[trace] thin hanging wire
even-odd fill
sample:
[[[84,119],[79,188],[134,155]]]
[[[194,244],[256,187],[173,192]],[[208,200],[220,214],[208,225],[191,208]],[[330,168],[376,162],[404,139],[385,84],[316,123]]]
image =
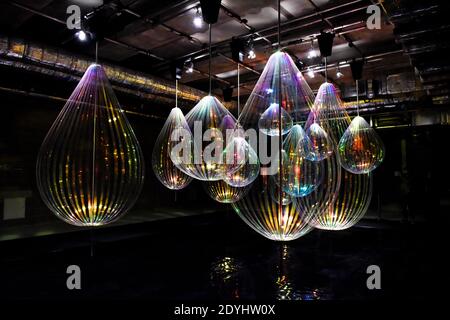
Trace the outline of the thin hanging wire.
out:
[[[280,29],[281,19],[281,0],[278,0],[278,31],[278,49],[282,48],[281,47],[281,33]]]
[[[98,41],[96,41],[95,44],[95,62],[97,65],[98,61]]]
[[[357,79],[356,82],[356,93],[357,101],[356,105],[357,109],[357,116],[359,116],[359,83]]]
[[[92,189],[91,204],[94,204],[94,200],[96,195],[95,182],[95,178],[96,156],[96,143],[97,111],[98,99],[97,90],[94,95],[94,106],[93,127],[93,138],[92,159],[92,176],[91,187]],[[95,43],[95,62],[97,65],[98,61],[98,39]]]
[[[279,113],[278,117],[279,125],[279,154],[278,158],[279,164],[279,198],[278,205],[279,203],[278,212],[278,222],[282,221],[283,185],[283,173],[282,158],[283,160],[282,153],[282,109],[281,82],[281,66],[279,62],[278,69],[278,95]],[[281,50],[281,0],[278,0],[277,6],[278,12],[278,49]]]
[[[237,101],[237,118],[239,122],[240,110],[240,65],[238,62],[237,69],[237,96],[238,94]]]
[[[178,79],[176,79],[176,85],[175,100],[175,107],[178,107]]]
[[[327,57],[325,57],[325,82],[328,82],[327,66]]]
[[[175,106],[177,109],[178,105],[178,79],[176,79],[176,83],[175,100]],[[177,190],[174,190],[174,202],[177,202]]]
[[[212,88],[211,71],[211,61],[212,57],[211,44],[211,24],[209,24],[209,95],[211,95]]]

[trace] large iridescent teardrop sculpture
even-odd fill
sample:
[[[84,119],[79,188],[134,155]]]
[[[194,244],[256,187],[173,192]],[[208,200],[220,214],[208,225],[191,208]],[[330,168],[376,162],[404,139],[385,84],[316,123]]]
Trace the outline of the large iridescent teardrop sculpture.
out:
[[[287,111],[276,103],[272,103],[267,109],[261,116],[258,122],[259,130],[265,134],[271,136],[275,136],[279,135],[279,131],[280,125],[279,126],[280,113],[281,111],[281,121],[282,135],[286,134],[292,127],[293,123],[292,119]]]
[[[233,157],[233,159],[227,160],[227,163],[231,163],[231,169],[227,171],[224,180],[226,183],[233,187],[244,187],[249,185],[259,176],[260,166],[258,156],[254,150],[243,136],[234,136],[231,141],[227,146],[225,150],[225,157]],[[235,164],[239,164],[243,164],[239,170],[235,171]]]
[[[217,181],[204,182],[204,187],[207,194],[214,200],[221,203],[233,203],[241,199],[245,196],[249,189],[249,187],[234,187],[221,180]]]
[[[306,197],[296,198],[298,205],[305,207],[312,216],[311,223],[315,228],[330,230],[341,230],[349,228],[355,224],[364,216],[370,203],[372,194],[372,179],[370,174],[353,174],[345,170],[340,166],[337,149],[332,155],[322,161],[325,165],[325,176],[323,182],[316,190]],[[340,138],[348,127],[350,123],[350,118],[345,110],[334,85],[330,83],[325,83],[320,86],[317,94],[315,102],[307,121],[306,128],[317,122],[326,132],[336,148]]]
[[[186,174],[196,179],[206,181],[214,181],[221,180],[225,177],[227,170],[230,172],[237,171],[243,164],[236,164],[233,168],[233,164],[226,164],[223,152],[226,146],[226,134],[223,130],[224,123],[232,121],[234,126],[236,121],[232,114],[222,105],[218,99],[212,96],[204,96],[197,104],[186,116],[186,119],[193,137],[193,142],[185,145],[189,147],[184,151],[183,161],[178,161],[174,162],[177,167]],[[173,162],[176,159],[172,158]]]
[[[182,129],[189,133],[190,131],[181,109],[176,107],[172,109],[154,145],[152,156],[152,168],[157,178],[163,185],[172,190],[179,190],[184,188],[193,180],[191,178],[176,167],[170,157],[171,152],[177,142],[173,141],[172,136],[173,133]]]
[[[316,189],[323,179],[323,172],[322,163],[315,161],[310,161],[307,157],[313,153],[311,146],[311,142],[300,125],[293,125],[293,127],[283,142],[283,176],[282,180],[283,186],[283,191],[294,197],[301,197],[309,194]],[[277,175],[275,181],[280,182],[279,175]]]
[[[40,149],[37,160],[37,185],[42,199],[53,213],[67,223],[78,226],[98,226],[110,223],[118,219],[133,206],[141,191],[144,179],[144,162],[141,150],[131,126],[122,110],[104,71],[100,65],[92,63],[87,70],[50,129]]]
[[[266,162],[261,152],[265,145],[270,146],[272,150],[265,154],[274,155],[278,151],[283,134],[284,129],[276,128],[276,135],[265,135],[259,124],[261,117],[272,104],[276,104],[281,108],[281,113],[286,112],[295,124],[302,120],[302,116],[312,107],[314,96],[309,86],[291,58],[287,53],[279,51],[271,55],[262,73],[244,107],[239,117],[239,123],[246,131],[251,129],[258,133],[257,144],[260,157],[260,176],[253,182],[247,195],[240,200],[232,204],[239,217],[254,230],[265,237],[272,240],[285,241],[295,240],[309,232],[312,228],[309,222],[311,218],[308,211],[287,196],[282,191],[273,178],[277,173],[278,161],[273,160]],[[283,128],[283,120],[281,124]]]
[[[352,121],[349,126],[340,139],[338,147],[340,162],[343,168],[352,173],[357,174],[363,174],[371,172],[379,166],[384,159],[385,151],[383,143],[373,128],[366,122],[364,118],[357,116]]]
[[[328,136],[324,129],[317,123],[313,123],[307,128],[306,135],[310,141],[311,147],[312,152],[309,153],[307,157],[309,160],[316,161],[320,161],[324,159],[329,157],[333,153],[334,147],[332,140]]]

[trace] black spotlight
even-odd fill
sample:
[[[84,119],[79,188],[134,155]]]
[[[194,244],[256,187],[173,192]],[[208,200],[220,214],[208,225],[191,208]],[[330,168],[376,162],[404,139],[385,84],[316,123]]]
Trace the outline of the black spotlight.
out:
[[[218,20],[219,12],[221,4],[221,0],[200,0],[201,9],[204,21],[209,24],[213,24],[217,22]]]
[[[222,89],[223,93],[223,98],[224,102],[230,102],[232,99],[233,88],[229,87],[227,87]]]
[[[174,79],[179,80],[182,78],[184,63],[183,62],[175,61],[171,63],[171,74]]]
[[[237,62],[243,62],[245,53],[245,43],[243,40],[234,38],[231,40],[230,47],[232,54],[232,59]]]
[[[329,33],[321,32],[321,34],[317,37],[319,45],[320,52],[322,57],[326,57],[331,56],[332,52],[333,41],[335,36],[334,33]]]
[[[354,60],[350,63],[350,67],[352,72],[352,76],[354,81],[359,80],[363,77],[362,76],[364,60]]]

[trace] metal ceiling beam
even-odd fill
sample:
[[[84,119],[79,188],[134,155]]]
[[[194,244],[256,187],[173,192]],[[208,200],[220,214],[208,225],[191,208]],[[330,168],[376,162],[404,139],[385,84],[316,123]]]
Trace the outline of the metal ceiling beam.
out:
[[[139,48],[118,40],[105,37],[104,40],[113,44],[130,49],[134,51],[139,54],[140,54],[162,61],[169,63],[171,61],[164,58],[156,55],[146,50]],[[66,22],[46,14],[40,11],[14,1],[8,1],[9,4],[22,9],[29,12],[45,18],[58,23],[65,26]],[[215,80],[224,83],[228,86],[232,84],[231,83],[212,74],[211,77]],[[209,77],[209,74],[204,72],[200,70],[194,69],[195,72],[201,74],[206,77]]]
[[[202,49],[207,47],[209,45],[206,43],[204,43],[198,39],[184,32],[172,27],[167,24],[163,22],[159,22],[159,25],[169,32],[173,33],[178,36],[182,37],[186,39],[190,42],[202,48]],[[250,66],[242,62],[238,64],[242,65],[241,66],[249,71],[259,75],[261,73]],[[220,56],[233,63],[237,63],[231,58],[221,53],[216,53]],[[127,12],[136,16],[137,17],[141,18],[140,14],[131,10],[127,10]],[[245,24],[247,27],[253,30],[254,29],[246,24]],[[223,10],[229,10],[223,7],[224,8],[226,9]]]
[[[362,7],[361,6],[356,9],[354,8],[350,10],[346,9],[347,7],[351,7],[356,4],[360,3],[364,0],[355,0],[350,2],[344,3],[328,8],[321,10],[322,15],[327,13],[331,13],[339,9],[345,9],[343,13],[332,15],[326,18],[334,18],[341,15],[346,14],[355,10],[359,10],[367,8],[366,6]],[[285,22],[281,24],[281,32],[284,33],[287,26],[291,25],[295,23],[299,22],[319,16],[319,13],[315,12],[310,14],[299,17]],[[188,60],[186,59],[198,60],[202,57],[204,57],[206,52],[208,51],[206,47],[182,56],[175,59],[178,60]],[[264,34],[268,32],[275,35],[277,29],[277,25],[273,26],[267,27],[249,33],[238,36],[237,38],[245,39],[257,33],[260,34]],[[222,47],[227,47],[227,51],[231,40],[228,39],[214,44],[213,43],[212,48],[215,49]],[[311,25],[317,23],[322,22],[322,18],[319,18],[310,22],[306,23],[306,25]],[[300,28],[304,28],[305,24],[290,28],[286,30],[289,32]],[[167,64],[163,62],[154,65],[155,68],[161,68],[166,66]],[[255,38],[255,41],[261,40],[263,38]],[[264,37],[268,37],[266,34]],[[218,52],[216,49],[216,53]]]
[[[64,21],[46,14],[38,10],[32,8],[28,6],[18,3],[15,1],[8,1],[9,4],[29,12],[45,18],[60,24],[66,26],[66,21]],[[134,50],[139,53],[150,57],[160,61],[165,61],[165,59],[154,54],[146,50],[141,49],[121,41],[105,37],[104,40],[111,43],[115,44],[119,46]]]
[[[315,3],[313,0],[308,0],[309,3],[314,7],[316,11],[324,22],[329,25],[329,27],[333,29],[334,27],[333,23],[331,22],[329,18],[324,17],[321,10]],[[354,44],[352,39],[348,36],[347,35],[343,35],[343,37],[352,48],[354,48],[363,58],[363,54],[361,50]]]
[[[223,5],[221,5],[221,9],[230,17],[236,20],[237,21],[247,29],[251,33],[256,35],[265,41],[269,44],[272,45],[271,41],[265,37],[261,35],[261,33],[256,31],[254,27],[250,26],[247,22],[247,20],[242,18],[236,13],[230,9]]]

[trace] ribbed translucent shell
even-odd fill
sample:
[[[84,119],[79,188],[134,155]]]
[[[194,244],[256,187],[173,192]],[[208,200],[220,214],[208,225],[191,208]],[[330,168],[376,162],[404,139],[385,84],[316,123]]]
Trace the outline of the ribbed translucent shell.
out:
[[[302,120],[302,114],[310,109],[314,102],[314,94],[301,73],[296,66],[289,54],[279,51],[274,53],[270,56],[264,69],[244,107],[239,117],[239,124],[246,129],[250,128],[259,129],[259,124],[260,120],[271,119],[277,123],[279,117],[275,116],[269,117],[270,111],[278,106],[281,94],[282,125],[285,122],[287,127],[282,128],[283,134],[288,132],[293,124],[297,123]],[[279,135],[273,132],[269,135]],[[273,110],[277,115],[279,111]],[[275,127],[278,129],[278,122]],[[262,115],[267,111],[266,115]]]
[[[254,230],[265,237],[271,240],[282,241],[289,241],[294,240],[308,233],[312,228],[309,222],[311,218],[304,209],[295,202],[284,198],[282,200],[282,205],[279,204],[279,192],[274,192],[272,188],[279,190],[276,185],[269,176],[260,176],[252,185],[247,195],[240,200],[232,204],[239,217]],[[282,195],[290,196],[284,193]]]
[[[193,135],[193,140],[190,144],[190,151],[189,155],[185,161],[174,163],[179,169],[188,175],[196,179],[206,181],[215,181],[223,179],[227,172],[233,172],[238,170],[243,164],[238,164],[234,169],[231,164],[227,164],[224,158],[224,151],[226,147],[226,129],[235,127],[236,121],[233,115],[222,105],[218,99],[212,96],[204,96],[197,104],[186,116],[186,120]],[[221,146],[221,150],[216,150],[216,148],[210,149],[211,141]]]
[[[323,183],[319,186],[317,191],[306,197],[297,199],[302,202],[302,206],[307,207],[310,212],[314,217],[311,221],[314,227],[321,229],[334,230],[341,230],[349,228],[359,221],[365,214],[370,203],[372,194],[372,179],[370,174],[353,174],[343,169],[340,164],[336,150],[329,158],[323,160],[327,165],[325,180],[330,183]],[[320,87],[316,97],[315,103],[307,122],[306,127],[310,126],[315,120],[325,131],[337,149],[339,140],[351,122],[349,117],[343,106],[334,86],[330,83],[324,83]],[[322,194],[318,196],[318,192],[322,192]]]
[[[245,186],[243,187],[235,187],[231,186],[224,181],[221,180],[217,181],[204,182],[204,186],[205,190],[210,197],[214,200],[221,203],[233,203],[243,198],[247,193],[250,188]]]
[[[288,54],[284,52],[277,52],[272,54],[243,109],[238,120],[244,130],[252,129],[263,132],[265,136],[257,139],[268,139],[272,136],[276,136],[272,139],[279,139],[280,135],[279,129],[267,124],[267,129],[273,130],[268,135],[260,126],[264,119],[268,119],[268,113],[276,110],[270,110],[265,113],[274,103],[279,105],[281,97],[282,117],[282,133],[288,133],[292,128],[290,120],[295,124],[301,120],[301,115],[312,107],[314,96],[312,91]],[[280,200],[280,188],[274,180],[274,175],[264,175],[267,171],[268,164],[261,164],[261,175],[255,180],[246,196],[232,205],[234,209],[241,218],[245,222],[258,233],[271,240],[289,241],[299,238],[311,230],[309,223],[311,218],[308,212],[294,201],[290,200],[290,196],[283,192]],[[272,117],[278,127],[278,119]],[[257,141],[260,148],[262,141]],[[285,115],[289,115],[290,119]]]
[[[308,195],[316,189],[320,184],[322,182],[323,174],[321,167],[322,163],[308,160],[307,157],[312,153],[311,142],[300,125],[296,124],[292,128],[289,133],[285,138],[283,144],[283,175],[282,179],[283,187],[283,191],[294,197],[300,197]],[[280,179],[278,174],[274,180],[279,184]]]
[[[364,118],[357,116],[352,121],[340,140],[338,146],[340,161],[343,168],[352,173],[359,174],[369,173],[378,167],[383,161],[385,153],[384,145],[380,138],[373,128],[371,128]]]
[[[177,168],[171,159],[170,154],[175,144],[178,143],[172,140],[172,133],[177,130],[183,129],[189,132],[189,128],[182,112],[178,107],[172,109],[154,145],[152,156],[152,167],[155,174],[158,179],[163,185],[172,190],[180,190],[187,186],[193,179]]]
[[[55,121],[44,140],[37,158],[37,184],[41,197],[50,210],[58,217],[70,224],[78,226],[100,226],[115,221],[133,206],[141,191],[144,179],[144,161],[140,147],[131,126],[122,110],[102,67],[94,63],[87,70]]]

